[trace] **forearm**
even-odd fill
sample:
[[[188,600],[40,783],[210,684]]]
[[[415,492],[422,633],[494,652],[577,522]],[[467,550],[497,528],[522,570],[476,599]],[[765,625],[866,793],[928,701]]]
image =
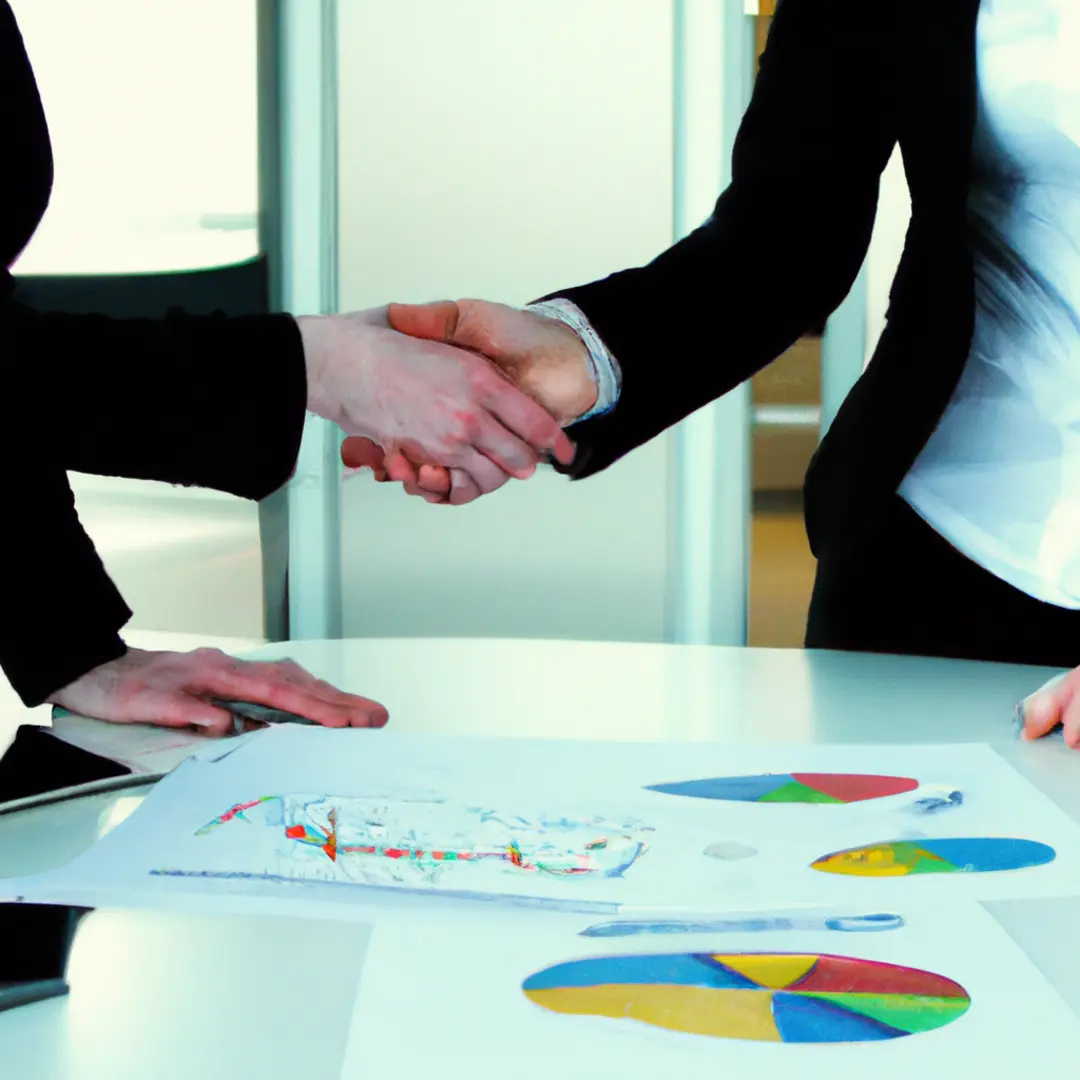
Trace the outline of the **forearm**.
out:
[[[737,190],[729,188],[709,223],[645,267],[623,272],[590,285],[562,290],[557,294],[579,307],[621,371],[620,388],[612,408],[567,430],[582,449],[570,475],[587,476],[650,439],[753,376],[835,309],[850,289],[865,255],[873,224],[874,200],[869,198],[860,213],[850,205],[833,220],[838,226],[829,236],[803,224],[785,228],[777,220],[751,234],[753,214],[742,214]],[[837,259],[806,257],[834,243]]]
[[[834,310],[847,294],[864,258],[872,232],[879,178],[895,142],[890,84],[881,56],[888,32],[887,15],[877,9],[852,24],[842,0],[787,0],[778,11],[752,102],[736,139],[731,182],[706,223],[646,266],[617,273],[596,283],[555,292],[581,308],[622,369],[622,388],[614,411],[569,429],[580,450],[571,471],[576,477],[593,473],[753,375]]]
[[[210,487],[253,499],[265,497],[286,482],[295,465],[303,428],[307,392],[303,344],[296,322],[286,315],[242,317],[177,315],[158,320],[37,312],[9,306],[0,317],[0,345],[8,362],[9,382],[24,409],[53,432],[52,448],[62,469]]]
[[[39,705],[61,688],[92,669],[123,654],[126,648],[118,633],[131,615],[78,520],[74,499],[64,471],[51,457],[50,447],[37,438],[31,424],[22,422],[10,399],[0,406],[0,450],[7,465],[3,484],[8,515],[0,536],[0,666],[27,707]]]

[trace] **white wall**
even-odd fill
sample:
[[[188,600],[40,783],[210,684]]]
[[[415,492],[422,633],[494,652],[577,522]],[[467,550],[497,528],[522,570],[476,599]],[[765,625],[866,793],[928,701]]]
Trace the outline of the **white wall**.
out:
[[[37,78],[52,137],[56,171],[52,200],[44,221],[15,269],[23,273],[132,273],[202,268],[228,264],[254,256],[259,248],[256,227],[258,196],[255,0],[11,0]],[[206,214],[250,219],[249,225],[229,232],[203,228],[199,220]]]
[[[670,244],[672,225],[672,17],[670,0],[393,0],[340,0],[341,306],[474,295],[514,303],[647,260]],[[663,637],[669,439],[662,437],[601,477],[574,485],[549,472],[464,508],[432,507],[364,478],[347,481],[342,504],[346,634],[483,634],[651,640]]]

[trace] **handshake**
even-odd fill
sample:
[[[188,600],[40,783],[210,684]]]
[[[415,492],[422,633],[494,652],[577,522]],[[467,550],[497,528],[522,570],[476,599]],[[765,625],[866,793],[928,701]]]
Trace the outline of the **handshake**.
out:
[[[589,348],[569,322],[535,311],[475,300],[418,305],[399,305],[351,315],[299,318],[307,365],[309,410],[338,424],[346,433],[341,459],[348,469],[372,468],[377,480],[401,482],[407,492],[435,503],[464,504],[499,488],[510,478],[527,479],[549,455],[565,466],[572,462],[575,450],[562,429],[595,408],[599,387]]]
[[[402,482],[406,490],[434,502],[465,503],[497,489],[511,477],[526,479],[546,455],[568,466],[575,452],[562,428],[590,411],[598,402],[600,382],[594,372],[593,331],[581,320],[582,335],[568,322],[541,312],[563,312],[559,306],[528,310],[469,300],[416,306],[396,305],[361,313],[297,318],[305,358],[308,410],[338,424],[347,434],[341,453],[347,467],[373,469],[379,479]],[[178,653],[129,650],[117,659],[102,663],[51,695],[48,700],[76,713],[116,722],[146,722],[223,734],[232,729],[232,716],[213,699],[246,701],[292,712],[325,726],[381,727],[388,714],[377,702],[338,690],[290,662],[266,663],[237,660],[213,650]]]

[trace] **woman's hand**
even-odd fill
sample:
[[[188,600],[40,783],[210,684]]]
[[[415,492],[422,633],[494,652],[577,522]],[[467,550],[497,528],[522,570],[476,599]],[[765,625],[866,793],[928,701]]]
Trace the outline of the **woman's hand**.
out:
[[[489,362],[466,348],[393,330],[386,308],[352,314],[298,318],[306,361],[309,411],[337,423],[348,435],[362,437],[401,461],[431,462],[445,470],[464,501],[492,492],[512,477],[524,480],[532,475],[538,462],[547,451],[569,464],[574,454],[566,436],[553,416]]]
[[[478,300],[465,300],[420,305],[390,304],[385,315],[393,329],[412,338],[455,347],[486,358],[501,375],[544,409],[560,425],[569,424],[589,411],[597,401],[598,391],[587,347],[574,329],[560,320],[531,311]],[[357,429],[342,444],[342,460],[348,470],[371,468],[377,480],[399,482],[408,494],[425,498],[428,502],[464,504],[487,492],[443,456],[416,452],[403,444],[393,444]],[[573,449],[564,435],[554,454],[563,465],[573,461]]]
[[[387,709],[372,700],[346,693],[318,679],[291,660],[264,662],[238,660],[216,649],[200,649],[190,652],[151,652],[130,648],[123,657],[99,666],[53,695],[49,701],[79,715],[120,723],[141,723],[172,727],[197,727],[212,735],[225,735],[233,729],[232,714],[207,702],[209,698],[245,701],[287,711],[328,727],[383,727],[388,719]]]
[[[1080,748],[1080,667],[1052,678],[1037,691],[1019,704],[1018,711],[1023,721],[1022,738],[1030,740],[1037,739],[1049,734],[1060,724],[1067,744],[1074,749]]]

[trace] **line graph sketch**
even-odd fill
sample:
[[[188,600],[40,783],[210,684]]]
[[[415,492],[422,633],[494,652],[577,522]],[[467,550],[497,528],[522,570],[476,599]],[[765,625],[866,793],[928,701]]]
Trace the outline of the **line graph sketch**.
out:
[[[473,806],[438,797],[403,798],[399,796],[366,797],[313,794],[286,794],[259,797],[237,803],[196,831],[190,864],[154,870],[161,875],[334,882],[384,886],[459,887],[476,888],[521,876],[619,878],[647,851],[647,838],[654,829],[635,819],[575,818],[545,813],[526,815]]]

